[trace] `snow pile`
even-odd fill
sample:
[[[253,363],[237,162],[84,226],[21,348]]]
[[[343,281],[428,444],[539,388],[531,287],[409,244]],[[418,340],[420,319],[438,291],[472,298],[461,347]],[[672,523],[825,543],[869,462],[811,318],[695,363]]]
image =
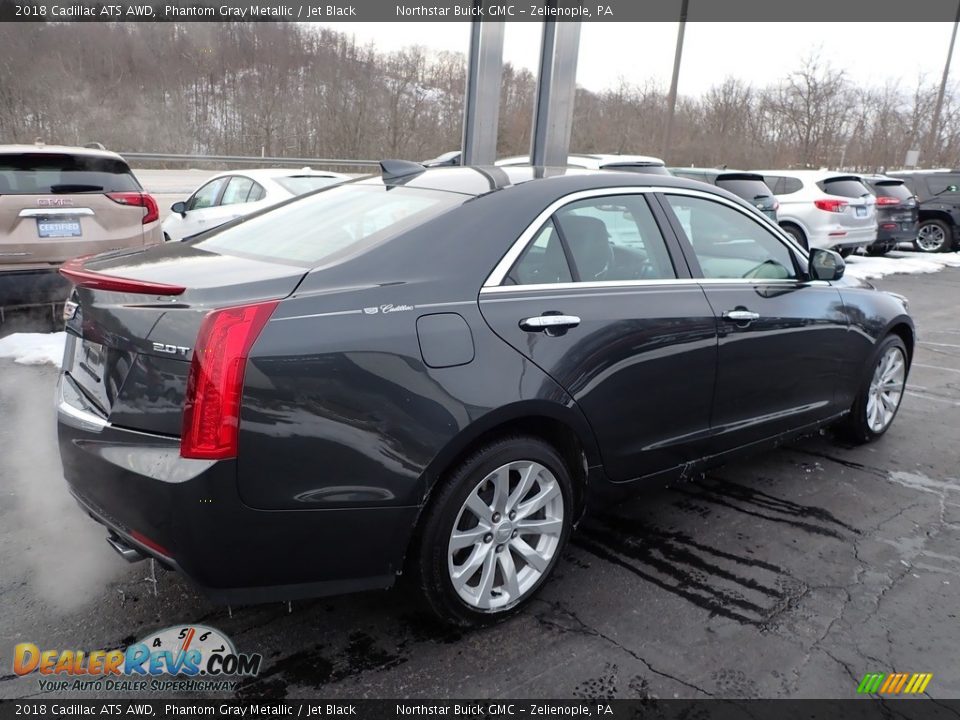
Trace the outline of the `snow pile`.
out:
[[[37,365],[49,363],[59,367],[63,358],[66,335],[65,331],[51,334],[45,333],[15,333],[0,339],[0,358],[8,358],[17,363],[28,365]]]
[[[893,251],[882,257],[875,257],[855,255],[847,258],[845,275],[864,279],[871,278],[876,279],[892,274],[920,274],[937,272],[946,267],[960,267],[960,252],[942,253],[926,253],[899,251]]]

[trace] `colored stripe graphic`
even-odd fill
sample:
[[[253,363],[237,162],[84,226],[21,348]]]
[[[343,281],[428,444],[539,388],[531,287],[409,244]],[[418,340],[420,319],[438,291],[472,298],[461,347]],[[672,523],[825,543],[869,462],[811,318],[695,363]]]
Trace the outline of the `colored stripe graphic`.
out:
[[[933,673],[866,673],[857,689],[857,694],[923,694],[933,677]]]

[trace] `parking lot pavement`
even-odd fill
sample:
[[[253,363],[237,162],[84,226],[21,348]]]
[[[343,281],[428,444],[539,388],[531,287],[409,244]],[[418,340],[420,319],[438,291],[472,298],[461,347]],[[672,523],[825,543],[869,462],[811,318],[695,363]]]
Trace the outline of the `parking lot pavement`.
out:
[[[104,649],[122,647],[158,628],[192,621],[214,626],[232,638],[241,652],[261,652],[266,660],[260,675],[237,689],[241,697],[703,697],[852,697],[865,672],[933,672],[929,696],[960,697],[960,668],[956,661],[960,575],[960,471],[957,467],[957,429],[960,425],[960,340],[954,299],[960,296],[960,268],[931,275],[890,276],[876,284],[908,296],[922,336],[899,417],[882,441],[858,448],[840,445],[828,434],[808,438],[749,461],[728,465],[682,486],[649,488],[642,497],[583,522],[552,580],[527,610],[499,626],[464,633],[443,629],[419,608],[414,596],[401,590],[293,603],[222,609],[200,598],[176,575],[162,571],[152,583],[149,564],[126,565],[105,545],[103,532],[74,506],[63,485],[56,453],[51,398],[56,375],[53,367],[28,367],[0,362],[0,698],[37,694],[37,679],[10,676],[12,645],[27,640],[49,648]]]

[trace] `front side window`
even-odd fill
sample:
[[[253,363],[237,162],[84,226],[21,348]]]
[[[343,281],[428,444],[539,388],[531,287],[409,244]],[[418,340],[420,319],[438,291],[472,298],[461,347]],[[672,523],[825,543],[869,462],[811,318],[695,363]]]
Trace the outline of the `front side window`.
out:
[[[960,187],[960,175],[929,175],[926,179],[931,194],[935,195],[939,194],[948,195],[955,194],[948,191],[948,187],[955,186]]]
[[[221,190],[229,178],[222,177],[214,179],[203,186],[196,192],[189,202],[188,210],[205,209],[215,205]]]
[[[704,278],[717,279],[797,279],[797,273],[792,252],[782,241],[755,220],[724,204],[701,198],[667,194],[666,198],[692,246],[701,268]]]

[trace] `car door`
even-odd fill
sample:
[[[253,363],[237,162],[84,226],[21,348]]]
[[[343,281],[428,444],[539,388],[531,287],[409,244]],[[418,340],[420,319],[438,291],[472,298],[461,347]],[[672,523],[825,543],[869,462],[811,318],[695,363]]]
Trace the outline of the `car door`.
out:
[[[187,201],[185,214],[175,231],[180,237],[174,237],[174,233],[170,233],[172,239],[185,239],[205,231],[214,226],[213,221],[219,205],[220,198],[230,178],[229,176],[215,178],[202,186]]]
[[[711,426],[714,435],[713,450],[720,452],[761,440],[820,421],[837,413],[836,396],[848,330],[847,319],[839,292],[825,282],[808,280],[801,255],[775,229],[732,201],[692,191],[680,191],[662,194],[664,208],[676,228],[693,274],[697,276],[719,323],[718,365]]]
[[[480,308],[487,322],[501,337],[557,381],[575,399],[594,429],[608,476],[617,482],[672,469],[700,457],[707,437],[716,363],[716,321],[702,289],[689,275],[672,234],[661,231],[667,222],[662,211],[641,192],[606,189],[579,194],[556,202],[533,223],[488,280],[480,295]]]

